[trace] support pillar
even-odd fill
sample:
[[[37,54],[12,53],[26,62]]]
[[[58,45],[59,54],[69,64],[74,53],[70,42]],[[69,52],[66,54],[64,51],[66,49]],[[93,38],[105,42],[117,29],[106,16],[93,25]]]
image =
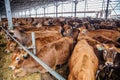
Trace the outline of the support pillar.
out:
[[[86,10],[87,4],[87,0],[85,0],[85,4],[84,13],[84,17],[86,17]]]
[[[56,17],[58,17],[58,5],[59,7],[58,1],[55,2],[56,12]]]
[[[5,4],[7,17],[9,29],[13,29],[12,18],[11,12],[10,1],[9,0],[5,0]]]
[[[37,18],[37,9],[35,7],[35,15]]]
[[[29,17],[31,17],[31,11],[29,9]]]
[[[26,14],[26,10],[25,13],[25,19],[27,17]]]
[[[74,1],[73,1],[75,5],[74,8],[74,17],[76,17],[77,6],[78,2],[77,0],[76,0]]]
[[[2,21],[2,15],[0,13],[0,21]]]
[[[107,19],[108,15],[109,4],[110,0],[107,0],[107,4],[105,14],[105,19]]]
[[[44,18],[46,14],[46,13],[45,9],[46,11],[46,7],[43,7],[44,11]]]

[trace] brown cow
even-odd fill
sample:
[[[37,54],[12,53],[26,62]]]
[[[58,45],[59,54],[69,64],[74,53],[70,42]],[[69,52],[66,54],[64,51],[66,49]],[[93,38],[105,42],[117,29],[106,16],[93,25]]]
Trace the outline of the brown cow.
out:
[[[67,60],[70,55],[70,51],[72,47],[73,41],[72,39],[67,37],[64,37],[54,42],[48,44],[41,48],[41,50],[35,55],[38,57],[49,66],[54,69],[55,69],[56,65],[60,65],[66,62],[67,62]],[[29,59],[24,59],[24,62],[23,59],[22,60],[18,54],[16,57],[16,54],[13,54],[12,62],[10,66],[11,69],[13,70],[19,68],[18,71],[19,72],[19,69],[23,71],[21,72],[25,74],[20,75],[22,74],[18,73],[15,73],[16,76],[23,76],[28,73],[39,72],[43,73],[48,72],[44,69],[43,68],[43,67],[38,64],[33,58],[29,57],[27,58]]]
[[[68,80],[95,80],[95,75],[98,68],[98,60],[95,54],[93,49],[88,43],[85,39],[81,40],[76,44],[76,45],[73,52],[69,62],[69,66],[70,74],[69,72]]]
[[[6,49],[4,51],[5,53],[9,53],[13,51],[14,51],[17,46],[17,43],[14,41],[10,39],[7,41]]]
[[[83,27],[78,29],[80,30],[79,38],[81,34],[84,34],[89,35],[87,36],[94,38],[92,37],[99,36],[104,36],[109,39],[113,41],[117,41],[120,37],[120,33],[119,32],[114,30],[110,30],[102,29],[89,31],[86,29],[84,28],[86,27]],[[114,36],[113,37],[113,35],[114,35]]]
[[[31,40],[31,36],[30,32],[28,33],[26,32],[20,28],[15,28],[14,31],[14,37],[16,37],[20,42],[21,43],[24,45],[26,45],[31,42],[32,38]],[[35,38],[43,37],[48,36],[55,35],[56,37],[58,37],[56,36],[61,34],[55,31],[44,31],[43,33],[41,32],[36,32],[35,34]],[[31,32],[32,32],[32,31],[31,30]]]
[[[62,37],[61,34],[56,34],[55,36],[55,34],[50,36],[49,34],[47,37],[47,35],[43,37],[42,37],[44,34],[40,37],[35,39],[36,41],[36,51],[39,51],[41,48],[42,47],[46,44],[50,43],[61,38]],[[12,40],[9,40],[7,43],[5,51],[5,53],[8,53],[14,51],[17,47],[20,48],[18,47],[16,42]],[[30,47],[32,46],[32,41],[27,44],[25,46],[29,48]]]

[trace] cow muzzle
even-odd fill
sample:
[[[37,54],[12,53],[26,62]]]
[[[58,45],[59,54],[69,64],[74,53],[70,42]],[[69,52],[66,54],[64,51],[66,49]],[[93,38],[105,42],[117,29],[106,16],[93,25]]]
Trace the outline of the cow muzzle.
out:
[[[113,62],[106,62],[105,65],[109,67],[113,67]]]
[[[10,53],[10,51],[8,50],[3,51],[6,53]]]
[[[9,69],[14,70],[15,68],[15,66],[9,66]]]

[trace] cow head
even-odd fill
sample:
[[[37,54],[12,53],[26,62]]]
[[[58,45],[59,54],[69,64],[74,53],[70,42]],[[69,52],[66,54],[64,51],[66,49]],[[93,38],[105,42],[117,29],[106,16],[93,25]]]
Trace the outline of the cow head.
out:
[[[103,57],[105,61],[105,66],[107,66],[111,67],[115,66],[114,63],[115,58],[118,52],[119,54],[120,51],[112,44],[97,44],[96,46],[98,50],[103,50]]]
[[[72,27],[68,25],[64,25],[65,32],[64,32],[66,36],[69,36],[70,34],[71,28]]]
[[[12,40],[8,40],[5,51],[5,53],[9,53],[13,51],[14,51],[17,46],[17,43],[16,42]]]
[[[26,52],[23,50],[18,49],[12,53],[12,61],[9,67],[10,69],[14,70],[15,68],[19,68],[19,65],[23,62],[26,57],[24,58]],[[27,54],[26,53],[26,55],[27,55]]]

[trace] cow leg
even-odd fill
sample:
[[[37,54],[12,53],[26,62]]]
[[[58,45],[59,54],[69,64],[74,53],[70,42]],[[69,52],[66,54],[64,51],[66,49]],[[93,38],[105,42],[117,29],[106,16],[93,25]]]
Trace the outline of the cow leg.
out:
[[[20,69],[16,69],[14,72],[13,77],[18,77],[16,76],[22,77],[20,76],[25,76],[27,72],[23,69],[21,67]]]

